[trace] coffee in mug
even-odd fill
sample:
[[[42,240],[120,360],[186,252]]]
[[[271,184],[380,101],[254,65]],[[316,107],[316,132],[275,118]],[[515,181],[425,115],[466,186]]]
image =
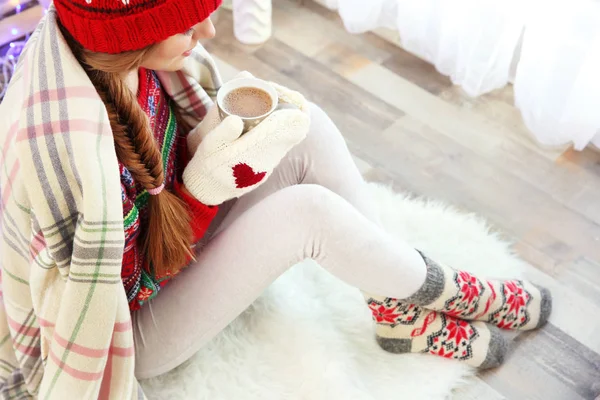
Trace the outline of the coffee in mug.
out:
[[[268,92],[257,87],[239,87],[232,90],[225,95],[222,102],[223,107],[228,113],[239,116],[243,118],[259,117],[269,112],[273,107],[273,103],[271,97]]]
[[[222,86],[217,94],[217,105],[219,110],[220,118],[224,119],[229,116],[234,115],[240,117],[244,123],[244,132],[248,131],[260,123],[279,107],[279,103],[278,98],[278,94],[274,87],[267,82],[254,77],[250,78],[239,78],[229,81]]]

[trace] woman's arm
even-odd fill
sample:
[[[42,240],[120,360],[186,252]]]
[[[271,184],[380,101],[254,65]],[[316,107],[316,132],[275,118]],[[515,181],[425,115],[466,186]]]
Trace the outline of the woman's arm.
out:
[[[209,206],[205,205],[196,199],[187,189],[183,183],[179,183],[176,179],[174,187],[174,190],[178,196],[180,198],[185,202],[189,210],[193,234],[193,242],[196,243],[203,237],[212,221],[216,215],[218,210],[218,206]]]

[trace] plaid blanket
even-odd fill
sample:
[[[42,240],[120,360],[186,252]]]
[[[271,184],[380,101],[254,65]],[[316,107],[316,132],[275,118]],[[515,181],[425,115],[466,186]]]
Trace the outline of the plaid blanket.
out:
[[[0,340],[0,397],[7,399],[143,399],[144,395],[134,377],[134,347],[130,314],[121,278],[124,232],[119,171],[109,122],[105,108],[84,71],[76,61],[57,27],[55,9],[51,8],[28,43],[15,72],[5,99],[0,106],[0,141],[2,145],[0,181],[2,206]],[[188,60],[184,69],[176,73],[158,73],[166,91],[183,110],[189,123],[194,126],[203,118],[221,82],[213,61],[200,45]]]

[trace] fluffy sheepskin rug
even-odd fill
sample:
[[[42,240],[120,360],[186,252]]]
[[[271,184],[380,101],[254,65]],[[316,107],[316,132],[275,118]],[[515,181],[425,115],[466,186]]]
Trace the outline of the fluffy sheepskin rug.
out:
[[[168,374],[142,382],[149,399],[172,400],[202,399],[213,400],[269,400],[296,399],[300,400],[363,399],[423,399],[432,400],[448,398],[452,390],[474,373],[471,369],[458,363],[426,355],[395,355],[384,352],[376,345],[370,314],[358,291],[331,276],[312,261],[304,261],[283,275],[243,314],[188,362]],[[512,255],[508,244],[491,232],[485,221],[473,214],[465,214],[439,202],[416,200],[377,184],[369,184],[387,231],[423,250],[434,259],[491,277],[520,277],[523,263]]]

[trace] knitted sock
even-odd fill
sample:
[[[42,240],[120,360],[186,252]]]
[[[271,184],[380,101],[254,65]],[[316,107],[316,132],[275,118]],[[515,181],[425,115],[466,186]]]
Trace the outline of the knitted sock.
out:
[[[401,301],[417,304],[423,307],[441,312],[450,316],[467,320],[480,320],[494,324],[503,329],[513,329],[528,330],[538,328],[546,323],[551,311],[552,299],[549,291],[526,281],[516,280],[484,280],[464,271],[457,271],[447,266],[437,263],[421,254],[427,266],[427,275],[425,283],[415,294]]]
[[[479,369],[486,369],[496,367],[502,363],[508,348],[508,343],[496,327],[487,325],[482,322],[471,323],[408,303],[401,302],[396,299],[372,296],[363,293],[376,323],[376,336],[378,344],[385,350],[394,353],[428,353],[446,358],[464,362]]]

